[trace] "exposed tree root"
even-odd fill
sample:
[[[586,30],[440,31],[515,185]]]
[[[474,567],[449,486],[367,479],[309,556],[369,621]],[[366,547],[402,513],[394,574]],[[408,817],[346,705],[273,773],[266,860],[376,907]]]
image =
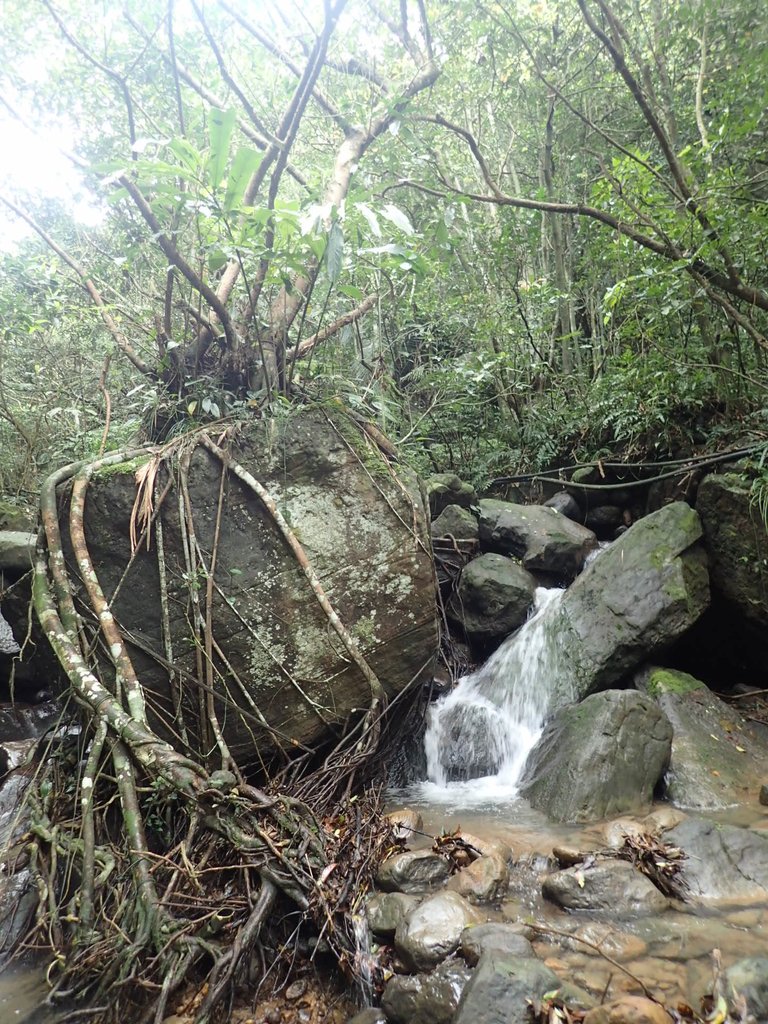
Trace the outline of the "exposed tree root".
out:
[[[329,600],[303,548],[265,487],[228,455],[225,448],[202,433],[192,438],[220,461],[222,471],[213,551],[205,553],[198,546],[185,479],[190,441],[150,452],[156,461],[174,459],[189,576],[201,575],[207,585],[191,601],[198,644],[199,723],[185,722],[173,670],[160,509],[171,484],[160,490],[156,464],[146,474],[141,510],[131,522],[148,542],[154,519],[166,653],[171,673],[173,720],[167,733],[179,743],[157,734],[148,723],[148,699],[90,556],[83,523],[92,474],[137,453],[122,453],[65,468],[46,481],[41,498],[42,524],[34,578],[34,603],[40,621],[70,681],[72,693],[83,712],[81,731],[63,734],[40,765],[29,799],[30,827],[24,842],[40,897],[35,923],[22,948],[52,951],[51,1000],[65,996],[87,1002],[90,1021],[109,1023],[127,1018],[157,1024],[195,987],[201,993],[195,1020],[201,1024],[215,1020],[264,943],[278,951],[303,931],[319,951],[328,950],[352,979],[356,971],[351,916],[392,836],[374,794],[359,799],[352,795],[357,774],[370,771],[377,749],[385,700],[383,687]],[[258,497],[300,565],[312,592],[370,690],[369,708],[317,768],[317,752],[300,748],[279,774],[259,788],[248,781],[248,765],[237,765],[226,745],[214,708],[214,659],[222,662],[211,619],[224,480],[233,473]],[[60,531],[56,487],[71,479],[69,534],[77,565],[77,578],[69,578]],[[211,736],[219,767],[215,769],[205,747],[191,749],[189,737]],[[253,717],[267,724],[254,704]]]

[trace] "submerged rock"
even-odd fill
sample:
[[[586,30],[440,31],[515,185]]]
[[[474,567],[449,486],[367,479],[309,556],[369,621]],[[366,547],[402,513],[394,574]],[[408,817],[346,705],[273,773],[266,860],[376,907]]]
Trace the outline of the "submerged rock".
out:
[[[649,668],[638,677],[637,685],[654,698],[672,725],[673,734],[670,764],[665,777],[665,795],[670,802],[685,809],[720,809],[744,801],[756,780],[768,774],[768,745],[750,729],[742,717],[698,680],[686,673],[658,668]]]
[[[592,695],[577,705],[561,709],[547,726],[529,756],[521,782],[521,792],[532,805],[557,821],[586,822],[624,813],[642,812],[649,807],[655,787],[669,761],[673,730],[669,722],[650,697],[630,690],[610,691]]]
[[[417,893],[426,891],[446,880],[450,873],[450,865],[446,858],[427,850],[409,851],[394,855],[383,861],[379,867],[376,878],[377,885],[384,891],[393,892]]]
[[[611,860],[599,862],[590,867],[577,867],[559,871],[547,877],[542,885],[542,893],[547,899],[568,910],[597,911],[619,918],[642,917],[663,912],[669,905],[668,901],[649,879],[640,873],[628,861]]]
[[[595,1007],[587,1012],[584,1018],[584,1024],[671,1024],[672,1018],[660,1003],[650,999],[638,996],[626,995],[611,1003]]]
[[[465,928],[482,920],[467,901],[454,892],[441,892],[424,900],[420,905],[410,912],[398,927],[395,936],[395,948],[407,966],[416,971],[429,969],[456,951]]]
[[[528,1001],[540,999],[544,994],[558,989],[561,985],[556,974],[537,959],[508,956],[493,952],[488,952],[482,956],[469,982],[463,991],[454,1020],[454,1024],[525,1024],[529,1019]]]
[[[382,1008],[385,1012],[387,1020],[395,1024],[450,1024],[459,1002],[460,997],[471,975],[469,968],[461,960],[452,959],[439,964],[431,973],[408,976],[394,976],[387,984],[382,997]]]
[[[597,547],[597,539],[591,531],[561,514],[551,507],[534,505],[522,505],[491,499],[480,500],[479,534],[484,550],[518,557],[526,569],[550,573],[565,579],[573,578],[581,569],[588,553]]]
[[[503,555],[490,553],[482,555],[468,563],[462,571],[457,589],[447,608],[449,619],[462,627],[470,641],[487,646],[495,646],[525,622],[534,600],[536,581],[525,569]]]
[[[744,998],[747,1005],[747,1011],[758,1020],[766,1020],[768,1016],[768,957],[750,957],[741,960],[731,966],[725,973],[733,993]]]

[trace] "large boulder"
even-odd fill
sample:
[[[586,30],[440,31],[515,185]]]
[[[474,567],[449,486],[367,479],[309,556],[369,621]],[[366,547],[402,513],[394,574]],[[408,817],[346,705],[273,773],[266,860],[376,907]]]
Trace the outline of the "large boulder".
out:
[[[426,899],[409,913],[397,928],[395,935],[395,949],[409,968],[416,971],[428,970],[458,950],[463,929],[480,922],[481,918],[468,902],[454,892],[441,892]]]
[[[768,903],[768,838],[752,830],[699,818],[689,817],[667,833],[665,839],[683,850],[686,855],[683,865],[683,877],[692,895],[706,901]]]
[[[571,579],[581,570],[586,555],[597,547],[597,540],[592,532],[550,507],[534,505],[521,505],[494,499],[484,499],[479,502],[479,529],[481,544],[485,550],[514,556],[521,559],[525,569],[550,573],[562,578]]]
[[[458,505],[448,505],[431,524],[431,534],[433,538],[452,538],[459,540],[477,541],[478,537],[478,524],[476,516],[469,510]]]
[[[6,530],[0,530],[0,570],[15,573],[22,573],[30,571],[34,563],[36,539],[36,534],[24,531]]]
[[[394,1024],[450,1024],[456,1010],[461,994],[471,975],[470,969],[461,960],[452,959],[439,964],[431,973],[408,976],[394,976],[387,984],[382,997],[382,1006],[388,1021]]]
[[[536,581],[527,571],[509,558],[499,554],[489,553],[472,560],[463,568],[456,592],[447,609],[450,619],[463,628],[470,641],[485,646],[495,646],[525,622],[534,600]]]
[[[454,1024],[525,1024],[529,1019],[529,1000],[538,1000],[547,993],[557,990],[560,986],[559,980],[552,970],[537,959],[506,955],[494,952],[488,952],[482,956],[469,982],[463,991],[454,1020]]]
[[[535,808],[557,821],[586,822],[624,813],[643,812],[649,807],[654,789],[669,761],[673,728],[651,697],[632,690],[612,691],[592,695],[579,704],[561,709],[547,726],[529,756],[521,783],[521,792]]]
[[[622,537],[594,559],[562,596],[543,611],[540,627],[547,636],[549,708],[554,709],[611,686],[687,630],[708,606],[709,594],[705,552],[700,544],[701,524],[695,512],[684,503],[671,504],[634,524]],[[515,635],[504,648],[511,664],[518,639]]]
[[[750,479],[735,472],[706,476],[699,486],[696,505],[704,530],[704,541],[709,557],[712,588],[743,617],[768,631],[768,532],[756,504],[752,499]]]
[[[311,587],[305,571],[256,492],[199,444],[172,478],[162,462],[157,466],[157,495],[171,488],[157,513],[162,521],[162,554],[166,599],[162,602],[157,538],[130,550],[138,465],[113,467],[94,473],[85,506],[85,532],[92,560],[112,611],[124,630],[138,675],[150,697],[154,728],[174,715],[174,692],[179,686],[186,727],[194,744],[200,744],[198,669],[202,639],[196,625],[193,598],[196,591],[213,636],[213,680],[216,713],[232,755],[242,763],[259,760],[277,746],[311,746],[336,734],[355,712],[370,706],[370,684],[341,643]],[[265,488],[293,532],[337,613],[391,698],[430,672],[438,637],[434,577],[424,499],[417,478],[407,470],[392,467],[366,440],[358,425],[338,410],[307,408],[270,420],[251,420],[230,443],[230,455]],[[180,521],[179,475],[184,476],[195,533],[192,541],[188,514]],[[215,586],[208,589],[206,571],[216,550]],[[187,560],[190,544],[200,553],[194,566]],[[166,607],[170,636],[164,636],[162,605]],[[223,471],[225,475],[220,521],[218,513]],[[169,679],[168,661],[172,659],[176,683]]]
[[[663,912],[668,906],[668,901],[649,879],[638,871],[627,861],[609,860],[599,862],[590,867],[575,867],[556,872],[546,878],[541,889],[545,898],[568,910],[587,911],[597,911],[621,918],[632,917],[642,917]]]
[[[724,702],[698,680],[686,673],[651,666],[638,675],[637,685],[654,698],[673,727],[673,736],[670,763],[665,778],[665,795],[675,806],[696,810],[714,810],[744,802],[756,781],[768,775],[768,749],[765,742],[733,708]]]

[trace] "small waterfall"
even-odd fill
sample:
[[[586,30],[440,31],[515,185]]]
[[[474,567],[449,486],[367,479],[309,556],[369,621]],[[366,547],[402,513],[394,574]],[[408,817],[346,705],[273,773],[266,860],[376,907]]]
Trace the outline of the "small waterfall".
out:
[[[468,798],[474,803],[516,795],[518,782],[529,752],[539,738],[556,689],[561,695],[568,676],[559,664],[559,652],[556,626],[557,610],[564,590],[538,588],[532,617],[496,651],[478,671],[462,678],[454,689],[430,708],[425,736],[428,781],[422,789],[431,800],[450,801],[461,792],[464,802]]]

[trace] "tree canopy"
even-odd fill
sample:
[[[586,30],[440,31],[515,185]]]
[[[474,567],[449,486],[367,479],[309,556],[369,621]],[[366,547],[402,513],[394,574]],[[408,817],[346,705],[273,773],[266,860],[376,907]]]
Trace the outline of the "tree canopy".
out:
[[[764,430],[766,323],[766,28],[757,2],[690,0],[671,9],[653,0],[568,0],[540,3],[341,2],[303,5],[143,2],[126,11],[108,3],[97,20],[87,4],[40,3],[33,33],[21,34],[25,8],[9,2],[4,20],[2,97],[6,113],[41,131],[63,117],[78,133],[72,160],[102,210],[99,225],[85,230],[66,208],[44,196],[2,193],[3,204],[37,236],[3,260],[4,362],[11,370],[0,407],[6,431],[20,433],[31,459],[39,459],[34,418],[63,417],[98,448],[108,400],[112,422],[104,444],[116,444],[126,422],[161,438],[189,423],[273,403],[299,386],[328,389],[377,418],[420,468],[465,468],[480,482],[506,470],[613,452],[676,454],[739,429]],[[80,403],[62,402],[53,360],[31,411],[29,364],[62,348],[77,355],[94,385]]]

